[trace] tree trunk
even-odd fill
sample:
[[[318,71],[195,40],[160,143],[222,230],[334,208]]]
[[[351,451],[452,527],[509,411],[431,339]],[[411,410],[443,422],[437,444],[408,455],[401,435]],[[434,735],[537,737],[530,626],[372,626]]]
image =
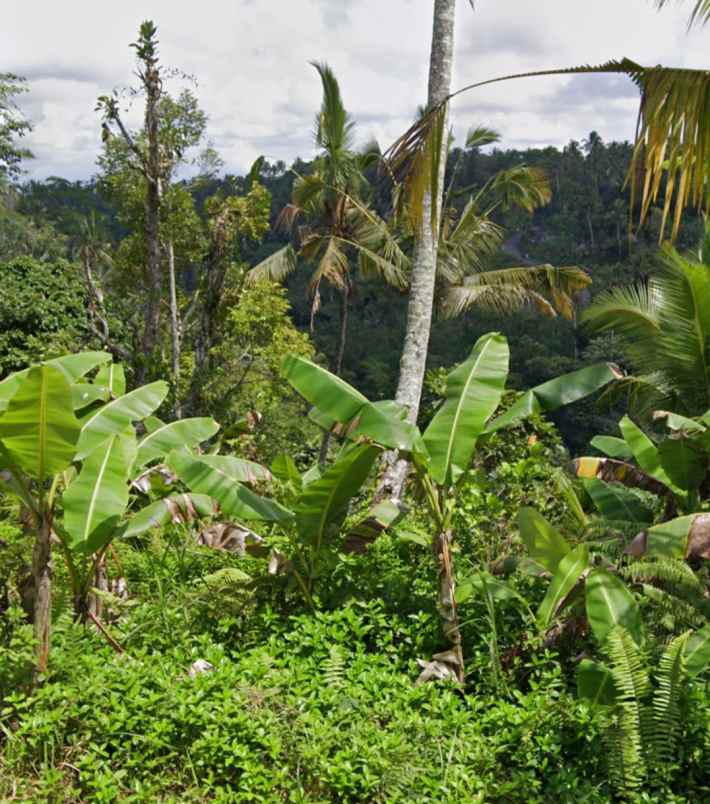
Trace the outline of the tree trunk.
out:
[[[51,553],[52,520],[50,512],[44,511],[41,516],[33,552],[34,612],[34,628],[37,647],[37,674],[46,673],[50,649],[51,625],[51,582],[52,576]]]
[[[434,541],[434,548],[439,569],[439,593],[438,606],[444,633],[451,645],[451,658],[450,663],[454,665],[457,679],[462,684],[464,680],[464,668],[460,627],[455,598],[455,585],[450,547],[452,539],[452,533],[448,531],[438,535]]]
[[[182,415],[181,404],[179,393],[181,350],[181,331],[177,298],[175,263],[174,245],[172,239],[168,243],[166,251],[167,255],[171,328],[172,352],[172,371],[174,402],[173,412],[176,419],[180,419]]]
[[[337,354],[333,366],[333,371],[339,378],[342,372],[342,368],[347,338],[349,298],[349,291],[347,286],[340,295],[340,327]],[[322,438],[319,456],[319,464],[322,468],[326,465],[329,446],[331,438],[331,432],[325,431]]]
[[[162,272],[160,230],[160,214],[162,198],[162,189],[159,132],[159,103],[162,93],[162,86],[157,64],[149,64],[145,72],[144,82],[146,93],[145,128],[148,146],[145,174],[147,184],[145,203],[146,279],[146,297],[144,311],[144,328],[141,345],[142,351],[139,361],[137,373],[137,381],[140,385],[145,381],[147,370],[147,362],[153,353],[158,341],[160,322],[160,309],[162,297]]]
[[[438,236],[432,227],[432,198],[428,192],[424,197],[422,218],[416,235],[410,287],[406,331],[395,400],[409,408],[409,420],[416,423],[425,374],[434,300]],[[456,0],[435,0],[428,92],[428,107],[432,108],[444,101],[450,92],[454,46],[454,29]],[[378,496],[401,496],[407,471],[407,463],[393,455],[387,457],[388,466]],[[442,140],[442,146],[435,209],[441,210],[448,143],[446,134]]]

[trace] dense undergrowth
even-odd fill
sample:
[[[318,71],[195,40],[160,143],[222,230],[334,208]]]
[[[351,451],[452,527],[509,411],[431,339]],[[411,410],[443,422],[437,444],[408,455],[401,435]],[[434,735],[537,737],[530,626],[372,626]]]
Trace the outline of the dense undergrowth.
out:
[[[42,686],[32,685],[33,648],[31,630],[17,604],[2,614],[0,663],[1,707],[0,800],[33,802],[190,801],[396,802],[407,801],[486,802],[611,801],[616,793],[606,771],[604,725],[598,711],[575,695],[574,666],[591,643],[584,634],[545,646],[518,601],[501,601],[492,623],[484,603],[474,597],[460,607],[468,675],[464,694],[449,681],[415,686],[419,659],[441,648],[441,636],[434,601],[434,556],[416,537],[426,524],[415,511],[393,533],[382,536],[366,554],[343,558],[319,590],[318,611],[307,611],[282,578],[249,591],[229,577],[228,568],[256,573],[256,560],[196,545],[188,526],[171,527],[135,544],[117,542],[111,570],[124,576],[130,595],[125,601],[106,595],[107,628],[117,644],[113,648],[93,626],[74,623],[61,565],[56,572],[55,632],[50,668]],[[474,564],[504,553],[521,553],[512,519],[521,505],[534,502],[553,519],[564,512],[551,477],[559,447],[549,425],[493,440],[472,471],[461,508],[459,562]],[[681,747],[669,776],[659,776],[638,797],[645,801],[703,801],[708,794],[710,697],[701,682],[692,689],[683,720]],[[22,531],[7,523],[2,530],[3,576],[17,578],[28,555]],[[545,593],[543,580],[516,572],[507,578],[534,609]],[[189,669],[196,660],[207,660],[215,669],[190,678]]]

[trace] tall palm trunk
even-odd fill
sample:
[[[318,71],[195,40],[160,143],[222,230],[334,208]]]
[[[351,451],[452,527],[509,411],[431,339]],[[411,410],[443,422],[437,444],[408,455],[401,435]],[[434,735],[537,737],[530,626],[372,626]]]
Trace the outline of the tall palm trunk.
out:
[[[447,137],[443,136],[435,200],[429,192],[424,195],[421,221],[416,235],[406,329],[396,400],[408,408],[410,420],[415,423],[418,415],[425,372],[433,309],[438,241],[438,233],[432,225],[433,209],[440,210],[442,205],[447,153]],[[456,0],[435,0],[428,92],[428,107],[432,108],[444,101],[450,92],[454,45],[454,28]],[[392,456],[382,484],[381,492],[397,497],[401,495],[407,471],[407,463]]]
[[[341,374],[347,338],[349,298],[350,292],[347,286],[340,294],[340,324],[338,346],[335,360],[333,366],[333,371],[339,378]],[[323,467],[327,462],[327,458],[331,437],[331,432],[325,431],[322,438],[319,456],[319,464]]]

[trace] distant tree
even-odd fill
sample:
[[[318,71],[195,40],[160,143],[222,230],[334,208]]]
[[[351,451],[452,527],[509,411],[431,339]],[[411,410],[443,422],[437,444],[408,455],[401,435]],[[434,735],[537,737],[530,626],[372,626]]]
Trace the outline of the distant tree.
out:
[[[31,151],[18,145],[16,141],[31,131],[31,125],[20,112],[16,104],[16,97],[27,90],[24,84],[25,79],[11,73],[0,73],[0,189],[11,180],[16,178],[22,173],[21,160],[33,157]]]

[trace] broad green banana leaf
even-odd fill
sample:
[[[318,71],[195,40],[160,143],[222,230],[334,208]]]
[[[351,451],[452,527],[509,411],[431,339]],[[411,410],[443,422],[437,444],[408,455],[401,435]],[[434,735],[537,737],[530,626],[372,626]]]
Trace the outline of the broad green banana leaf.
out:
[[[62,371],[70,383],[76,382],[87,374],[93,369],[112,360],[112,356],[106,352],[93,351],[66,355],[46,361],[46,364],[59,369]]]
[[[126,388],[126,382],[124,369],[122,365],[118,363],[111,362],[102,366],[99,370],[94,381],[96,385],[102,386],[106,388],[111,398],[117,398],[125,394]]]
[[[350,500],[359,492],[381,450],[377,447],[370,445],[357,445],[328,468],[321,477],[305,487],[294,508],[298,530],[302,538],[318,548],[323,543],[329,526],[345,517]]]
[[[205,455],[199,457],[205,464],[223,472],[237,482],[252,484],[259,482],[267,482],[272,480],[272,474],[267,468],[255,462],[231,456],[215,455]]]
[[[604,569],[594,569],[586,580],[586,612],[591,629],[599,643],[603,644],[611,630],[619,625],[624,627],[638,646],[642,641],[642,624],[639,608],[633,595],[621,580]]]
[[[683,438],[667,438],[658,446],[658,453],[662,469],[674,486],[686,492],[696,490],[704,480],[708,469],[707,453],[689,439]]]
[[[150,432],[139,442],[135,468],[141,468],[151,461],[163,457],[176,449],[184,447],[193,448],[212,437],[219,430],[219,425],[211,418],[187,418],[167,424],[163,424]]]
[[[570,553],[571,547],[561,534],[535,509],[528,507],[522,507],[518,513],[517,521],[521,536],[529,554],[532,559],[554,575],[556,573],[561,560]]]
[[[670,488],[674,489],[674,485],[662,466],[658,448],[651,440],[627,415],[618,423],[624,439],[631,449],[638,465],[642,470]]]
[[[707,431],[706,426],[700,421],[688,418],[676,413],[665,411],[655,411],[653,415],[654,420],[665,420],[667,426],[670,430],[690,435],[701,435]]]
[[[104,440],[109,436],[123,432],[133,422],[142,420],[162,404],[168,393],[169,387],[166,382],[159,381],[134,390],[108,403],[92,413],[84,420],[77,448],[77,459],[83,459]]]
[[[618,692],[611,671],[603,664],[584,658],[580,663],[577,672],[577,681],[578,697],[589,700],[594,705],[612,705],[617,702]]]
[[[612,364],[594,364],[593,365],[571,373],[563,375],[533,388],[526,392],[503,414],[492,421],[486,428],[486,432],[494,432],[500,429],[517,423],[528,416],[553,411],[565,405],[581,400],[622,376],[618,368]]]
[[[360,410],[369,400],[346,382],[308,360],[294,355],[288,355],[282,363],[282,374],[304,399],[334,421],[341,423],[349,423],[356,417]]]
[[[63,495],[64,518],[63,525],[70,538],[70,548],[85,554],[90,554],[106,545],[111,539],[128,505],[129,497],[128,475],[136,455],[135,434],[113,434],[87,456],[78,475],[69,486]]]
[[[686,670],[691,677],[697,675],[705,670],[710,664],[710,623],[690,636],[686,644],[685,653]]]
[[[633,458],[633,452],[624,439],[608,436],[596,436],[590,442],[591,446],[609,457],[622,460],[629,460]]]
[[[163,527],[170,523],[181,524],[188,523],[199,518],[207,518],[216,514],[218,510],[217,505],[211,497],[203,494],[186,493],[172,495],[144,507],[131,518],[122,534],[122,538],[130,538],[138,536],[151,529],[158,527]]]
[[[64,470],[73,461],[80,432],[80,424],[73,412],[70,385],[63,373],[58,369],[45,364],[31,368],[10,400],[6,409],[0,416],[0,440],[13,463],[35,479],[41,481]]]
[[[541,628],[547,628],[579,581],[589,568],[589,550],[587,545],[580,545],[562,557],[545,596],[539,607],[537,614],[537,619]]]
[[[193,456],[186,452],[173,451],[167,458],[166,464],[194,493],[208,495],[217,502],[225,515],[240,520],[254,520],[284,523],[293,519],[293,513],[273,500],[259,496],[240,483],[235,481],[231,474],[222,469],[205,463],[203,458]]]
[[[600,514],[607,520],[622,522],[631,522],[648,525],[653,522],[654,514],[633,491],[618,484],[610,484],[596,478],[584,479],[584,486]]]
[[[476,595],[488,595],[493,601],[520,600],[521,596],[511,585],[484,571],[479,571],[472,575],[464,578],[457,584],[455,594],[456,603],[461,604],[466,602]]]
[[[490,333],[480,338],[475,345],[469,358],[448,374],[445,400],[422,436],[430,457],[429,470],[432,477],[439,485],[452,485],[468,469],[478,438],[498,406],[504,391],[509,369],[509,348],[505,337],[497,333]]]

